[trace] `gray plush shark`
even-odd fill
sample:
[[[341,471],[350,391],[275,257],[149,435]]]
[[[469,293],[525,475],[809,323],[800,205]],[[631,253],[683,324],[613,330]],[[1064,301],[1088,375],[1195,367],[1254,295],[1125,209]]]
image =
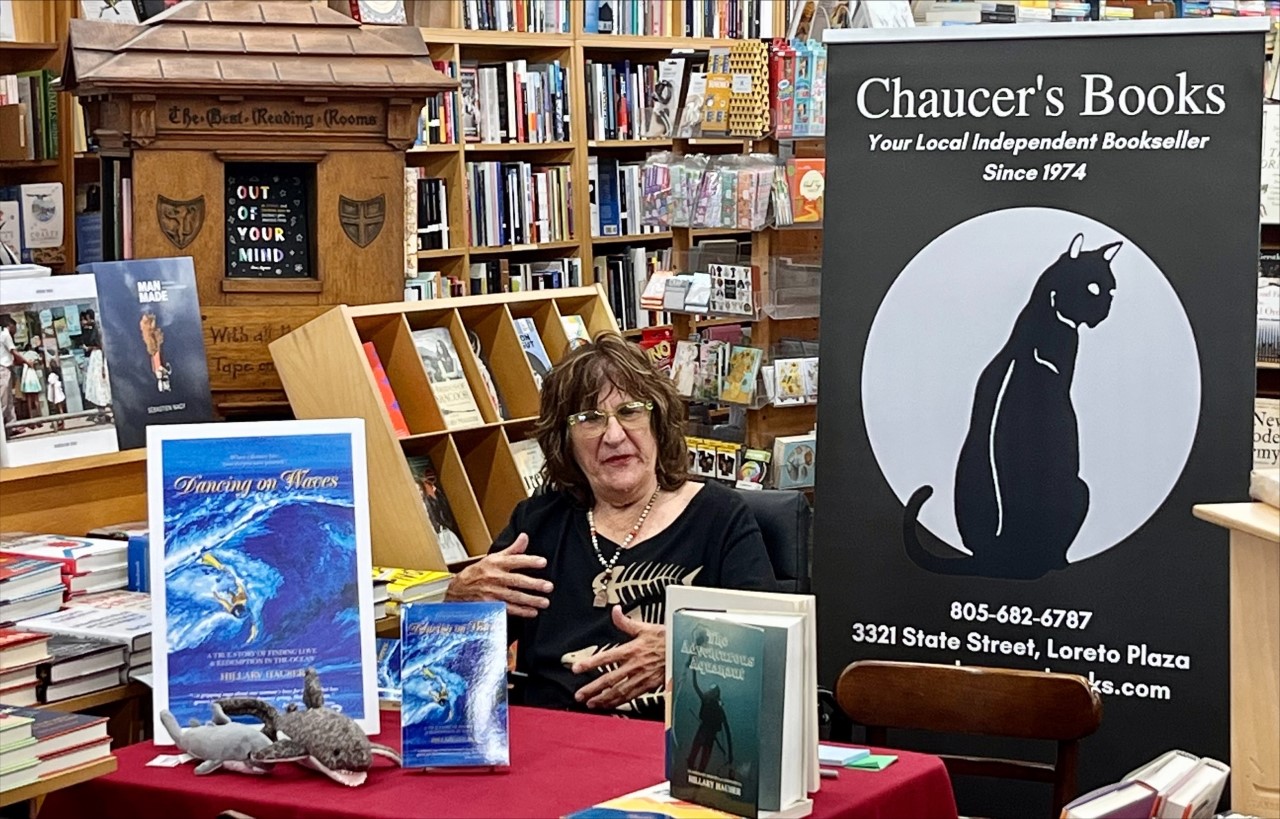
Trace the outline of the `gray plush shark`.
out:
[[[196,775],[206,775],[223,767],[243,773],[261,773],[267,770],[265,766],[253,760],[253,754],[268,748],[273,742],[259,727],[232,722],[216,702],[212,706],[212,722],[201,725],[193,719],[189,728],[182,729],[169,711],[161,711],[160,720],[179,749],[201,761],[195,770]]]
[[[250,715],[264,722],[264,732],[275,741],[270,746],[253,753],[252,760],[260,764],[294,761],[315,769],[337,782],[353,787],[364,783],[374,755],[382,755],[401,765],[401,756],[391,748],[371,743],[360,727],[350,718],[334,709],[325,707],[318,675],[314,669],[306,669],[304,684],[304,710],[291,705],[283,712],[262,700],[254,698],[228,698],[219,702],[225,712],[232,715]]]

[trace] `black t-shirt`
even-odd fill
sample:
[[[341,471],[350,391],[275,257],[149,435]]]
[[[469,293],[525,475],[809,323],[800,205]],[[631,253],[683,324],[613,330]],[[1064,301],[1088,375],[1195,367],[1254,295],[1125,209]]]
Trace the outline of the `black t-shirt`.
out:
[[[554,582],[548,606],[532,619],[511,617],[509,638],[517,641],[517,670],[526,674],[524,702],[533,706],[586,710],[573,694],[601,672],[574,675],[570,669],[574,661],[627,641],[628,637],[613,626],[610,611],[618,603],[626,615],[651,623],[663,623],[666,585],[675,584],[767,591],[776,591],[776,581],[758,525],[735,490],[709,482],[667,528],[624,552],[613,567],[608,606],[595,608],[596,589],[603,584],[603,566],[592,549],[586,509],[565,492],[549,492],[521,502],[490,551],[506,549],[522,531],[529,536],[528,554],[546,557],[547,567],[531,574]],[[662,714],[661,694],[648,695],[619,708],[622,713],[650,717]],[[602,555],[607,561],[619,546],[601,534],[597,537]]]

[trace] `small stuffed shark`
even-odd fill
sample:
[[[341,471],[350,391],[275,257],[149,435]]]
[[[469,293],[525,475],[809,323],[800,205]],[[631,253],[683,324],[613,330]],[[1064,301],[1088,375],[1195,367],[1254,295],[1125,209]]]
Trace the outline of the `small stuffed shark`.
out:
[[[198,775],[206,775],[223,767],[243,773],[264,773],[267,767],[254,760],[253,755],[270,746],[273,742],[260,728],[231,721],[217,703],[212,703],[212,722],[201,725],[193,719],[189,728],[182,729],[169,711],[161,711],[160,720],[180,750],[201,761],[194,772]]]
[[[349,717],[332,708],[325,707],[323,693],[317,672],[309,667],[304,674],[304,710],[291,704],[283,713],[261,699],[243,697],[224,699],[219,703],[227,713],[234,715],[249,715],[261,720],[266,734],[276,740],[268,747],[254,752],[252,758],[255,763],[297,762],[320,772],[337,782],[352,787],[363,784],[375,755],[384,756],[401,765],[401,756],[391,748],[371,743],[359,726]]]

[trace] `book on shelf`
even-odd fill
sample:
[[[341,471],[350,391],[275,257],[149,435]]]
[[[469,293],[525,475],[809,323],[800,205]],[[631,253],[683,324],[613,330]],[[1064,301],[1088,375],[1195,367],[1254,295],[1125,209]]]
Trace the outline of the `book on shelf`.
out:
[[[439,480],[438,472],[431,458],[426,455],[409,455],[406,459],[415,483],[419,490],[430,523],[439,545],[442,557],[447,565],[467,560],[469,555],[459,533],[459,529],[446,493]]]
[[[38,663],[36,671],[38,679],[45,684],[58,684],[84,676],[112,670],[118,671],[128,667],[128,651],[123,645],[78,637],[73,635],[56,634],[48,636],[48,656]]]
[[[30,668],[49,659],[49,635],[33,633],[11,628],[0,628],[0,673]]]
[[[38,558],[59,564],[64,584],[69,584],[69,578],[117,568],[126,562],[127,542],[109,538],[75,537],[38,533],[0,545],[0,554]]]
[[[110,737],[107,732],[107,718],[98,716],[31,707],[9,707],[8,702],[0,706],[5,719],[16,719],[19,723],[15,732],[35,741],[29,744],[23,740],[1,739],[0,745],[20,745],[23,751],[35,758],[37,769],[35,778],[49,777],[63,770],[85,764],[110,755]],[[0,738],[11,732],[0,730]],[[0,766],[0,774],[4,774],[4,767]],[[6,760],[7,765],[14,764]]]
[[[661,819],[666,816],[672,819],[733,819],[734,814],[679,799],[672,795],[670,782],[663,782],[652,786],[603,801],[592,806],[568,814],[566,819],[632,819],[637,816],[649,819]]]
[[[148,650],[152,643],[151,595],[125,591],[112,591],[98,594],[81,596],[66,601],[66,607],[53,613],[23,620],[16,626],[20,630],[94,640],[125,646],[129,652]]]
[[[557,60],[545,63],[531,63],[523,58],[494,63],[465,60],[460,64],[460,72],[475,76],[468,82],[473,89],[470,93],[474,126],[470,140],[482,143],[542,143],[565,142],[572,138],[569,128],[570,112],[569,71]]]
[[[720,0],[686,0],[684,22],[685,36],[690,37],[726,39],[746,39],[769,38],[774,36],[774,14],[773,3],[768,0],[741,0],[731,3]]]
[[[63,589],[62,566],[58,561],[45,558],[29,556],[18,553],[7,553],[0,547],[0,606],[34,594]],[[0,622],[7,620],[0,608]],[[4,644],[0,642],[0,650]]]
[[[550,33],[568,33],[570,29],[570,0],[468,0],[457,4],[461,7],[463,28],[471,30],[482,30],[508,32]]]
[[[666,0],[642,0],[638,3],[615,0],[583,0],[583,32],[589,34],[609,34],[629,36],[672,36],[674,32],[673,8],[677,5]]]
[[[1193,819],[1197,817],[1210,817],[1215,814],[1230,768],[1217,760],[1176,749],[1162,754],[1149,762],[1130,772],[1117,782],[1108,784],[1080,796],[1063,807],[1062,819],[1123,819],[1134,816],[1153,817],[1157,819]]]
[[[541,391],[543,379],[551,370],[551,362],[539,333],[534,319],[527,317],[523,317],[514,319],[514,325],[518,339],[526,356],[533,373],[536,386]]]
[[[453,575],[448,572],[425,570],[413,570],[389,567],[378,567],[373,568],[375,582],[385,583],[389,600],[398,604],[420,600],[427,602],[442,600]]]
[[[1253,470],[1280,467],[1280,398],[1255,397],[1254,407],[1253,456]]]
[[[147,426],[177,423],[202,423],[214,420],[204,339],[193,260],[188,257],[93,263],[82,269],[95,277],[100,308],[99,324],[104,339],[111,390],[113,413],[120,449],[144,447]]]
[[[111,393],[102,341],[97,322],[98,298],[93,275],[66,275],[6,281],[0,301],[0,315],[6,315],[16,323],[11,340],[17,349],[13,380],[19,392],[15,399],[17,418],[0,427],[0,466],[20,466],[118,451],[117,437],[112,421]],[[0,334],[10,335],[9,329],[0,325]]]
[[[83,696],[114,688],[127,682],[127,674],[122,674],[122,669],[105,669],[58,682],[41,682],[37,689],[38,702],[46,704]]]
[[[572,350],[579,346],[591,343],[591,337],[585,321],[582,316],[575,314],[562,315],[561,320],[568,342],[568,349]]]
[[[504,258],[470,262],[469,269],[469,295],[475,295],[575,287],[582,286],[582,260],[573,257],[535,262],[517,262]]]
[[[408,222],[412,222],[411,243],[413,251],[445,250],[451,248],[450,239],[448,197],[448,184],[446,179],[426,175],[426,169],[418,167],[407,167],[405,171],[406,187],[406,229],[411,228]]]
[[[510,448],[527,496],[532,497],[541,487],[543,483],[543,469],[545,462],[545,456],[538,442],[532,439],[517,441],[511,441]]]
[[[499,420],[508,420],[508,414],[506,406],[496,382],[493,378],[488,355],[484,348],[478,333],[470,329],[466,329],[468,342],[476,361],[485,390],[486,396]]]
[[[468,227],[472,246],[497,247],[571,241],[574,230],[570,165],[540,165],[524,162],[475,161],[466,163],[469,214]]]
[[[445,429],[454,429],[482,425],[484,421],[468,382],[450,332],[447,327],[430,327],[411,331],[412,338],[440,413]]]
[[[407,437],[410,433],[398,400],[373,342],[363,342],[362,348],[369,363],[376,383],[378,387],[379,396],[382,401],[397,437]]]
[[[1259,276],[1257,288],[1257,330],[1256,357],[1259,362],[1280,363],[1280,269],[1276,269],[1273,276]]]
[[[401,731],[405,768],[465,766],[506,766],[510,762],[508,730],[506,608],[502,602],[466,602],[462,603],[413,603],[404,608],[401,615]]]
[[[772,460],[774,467],[775,489],[800,489],[809,488],[814,485],[816,466],[816,434],[809,433],[800,435],[781,436],[775,437]]]

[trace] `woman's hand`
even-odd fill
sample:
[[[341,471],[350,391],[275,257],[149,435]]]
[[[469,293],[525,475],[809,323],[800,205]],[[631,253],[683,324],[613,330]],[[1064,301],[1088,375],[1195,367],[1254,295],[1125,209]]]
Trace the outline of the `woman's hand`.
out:
[[[528,536],[522,532],[511,545],[502,551],[488,555],[459,572],[451,582],[445,596],[445,601],[501,601],[506,603],[507,612],[511,615],[528,618],[536,617],[539,610],[547,607],[550,601],[544,596],[551,593],[554,585],[549,581],[529,576],[521,571],[541,569],[546,566],[546,558],[525,554],[528,544]]]
[[[603,674],[574,693],[576,700],[594,709],[612,709],[660,687],[663,683],[665,668],[665,627],[629,618],[623,614],[620,605],[612,608],[612,621],[618,629],[632,638],[625,644],[596,654],[574,664],[571,670],[576,674],[614,664],[618,667]]]

